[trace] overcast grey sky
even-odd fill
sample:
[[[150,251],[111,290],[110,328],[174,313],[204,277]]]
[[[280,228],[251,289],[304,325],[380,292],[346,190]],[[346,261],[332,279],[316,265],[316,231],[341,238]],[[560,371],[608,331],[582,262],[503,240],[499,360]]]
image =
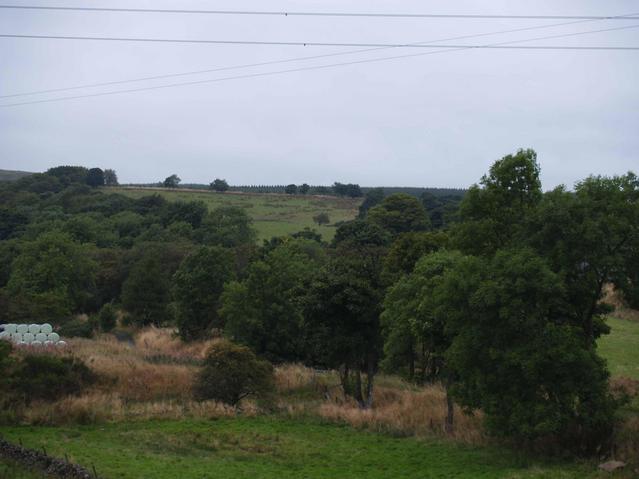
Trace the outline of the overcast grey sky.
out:
[[[639,51],[572,51],[480,50],[475,49],[278,75],[0,109],[0,168],[40,171],[62,163],[115,168],[122,182],[151,182],[176,173],[186,182],[208,182],[219,176],[234,184],[258,184],[355,182],[363,185],[464,187],[477,181],[494,160],[519,148],[533,147],[538,153],[545,189],[564,183],[570,185],[589,174],[620,174],[639,166]],[[0,10],[0,34],[112,36],[280,41],[409,43],[557,23],[563,21],[230,16]],[[0,95],[277,60],[351,50],[333,47],[157,44],[0,38]],[[139,0],[0,0],[1,4],[162,8],[486,14],[615,15],[639,13],[639,3],[634,0],[584,1],[425,1]],[[0,104],[215,78],[422,52],[414,49],[389,49],[374,52],[37,96],[0,99]],[[632,21],[598,21],[446,43],[483,44],[639,24]],[[541,41],[528,44],[639,46],[639,29],[632,29]]]

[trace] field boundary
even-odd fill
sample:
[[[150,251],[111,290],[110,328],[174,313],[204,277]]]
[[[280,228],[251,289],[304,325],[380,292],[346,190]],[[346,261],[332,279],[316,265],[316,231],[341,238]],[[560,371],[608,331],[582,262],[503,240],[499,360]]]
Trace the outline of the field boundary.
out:
[[[0,457],[6,458],[26,467],[39,470],[48,475],[62,479],[94,479],[98,478],[97,474],[90,472],[82,466],[57,458],[47,455],[45,451],[41,452],[13,444],[0,437]]]

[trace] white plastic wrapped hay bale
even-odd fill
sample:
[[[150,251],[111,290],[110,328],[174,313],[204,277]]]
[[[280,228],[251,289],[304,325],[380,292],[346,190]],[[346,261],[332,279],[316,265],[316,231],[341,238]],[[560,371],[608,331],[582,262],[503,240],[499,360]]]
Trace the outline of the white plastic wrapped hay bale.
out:
[[[35,340],[41,343],[45,342],[48,339],[47,334],[46,334],[42,332],[35,335]]]
[[[5,327],[4,331],[10,334],[18,333],[17,332],[17,325],[12,323],[8,323],[10,324],[6,324]]]
[[[57,343],[60,339],[60,337],[58,333],[53,332],[47,335],[47,339],[52,342]]]
[[[28,333],[23,334],[23,341],[28,344],[32,343],[35,339],[35,335],[30,332],[26,332]]]
[[[11,341],[15,343],[18,343],[22,341],[22,335],[23,334],[15,332],[17,333],[11,333]]]
[[[5,331],[1,331],[0,334],[0,340],[5,340],[9,341],[10,339],[10,333],[9,333]]]
[[[56,343],[56,346],[61,347],[62,347],[62,348],[67,346],[67,343],[65,341],[61,340]]]
[[[16,328],[16,332],[20,334],[24,334],[28,332],[29,328],[27,324],[17,324]]]
[[[44,344],[41,341],[35,340],[30,344],[34,347],[40,347]]]
[[[34,335],[35,335],[41,332],[41,325],[39,324],[30,324],[28,328],[28,332]]]
[[[52,333],[53,331],[52,327],[50,324],[46,323],[44,324],[42,324],[40,329],[41,333],[48,334]]]

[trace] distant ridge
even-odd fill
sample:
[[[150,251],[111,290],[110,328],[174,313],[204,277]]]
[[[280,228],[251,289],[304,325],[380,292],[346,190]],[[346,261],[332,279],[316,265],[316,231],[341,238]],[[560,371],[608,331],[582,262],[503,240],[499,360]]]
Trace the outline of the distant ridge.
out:
[[[6,170],[0,169],[0,181],[14,181],[26,176],[32,175],[34,173],[30,172],[11,170]]]
[[[468,189],[460,188],[413,187],[390,186],[392,187],[380,186],[384,191],[385,195],[397,193],[403,193],[418,197],[427,192],[436,197],[463,197]],[[284,194],[286,185],[230,185],[229,191],[233,192],[256,193],[277,193]],[[310,189],[309,194],[315,194],[332,195],[331,186],[327,185],[310,185]],[[179,188],[198,190],[208,190],[210,185],[191,183],[181,183]],[[159,183],[148,183],[144,184],[129,184],[121,186],[142,187],[157,187]],[[364,194],[377,187],[362,186],[360,191]]]

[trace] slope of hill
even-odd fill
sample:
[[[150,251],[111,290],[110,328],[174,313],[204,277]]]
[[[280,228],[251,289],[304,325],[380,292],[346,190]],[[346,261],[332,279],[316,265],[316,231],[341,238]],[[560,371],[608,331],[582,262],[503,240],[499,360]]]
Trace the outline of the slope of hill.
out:
[[[29,172],[13,170],[6,170],[0,169],[0,181],[13,181],[32,174],[34,173]]]
[[[344,198],[329,196],[317,196],[238,193],[234,192],[220,193],[187,189],[169,190],[161,188],[120,187],[107,189],[134,198],[138,198],[152,194],[160,194],[170,201],[202,201],[211,209],[223,206],[243,207],[252,218],[260,240],[293,233],[300,231],[307,227],[313,228],[322,235],[323,240],[328,241],[332,239],[336,228],[335,223],[350,220],[356,217],[361,198]],[[331,224],[319,226],[313,222],[313,217],[323,212],[328,214]]]

